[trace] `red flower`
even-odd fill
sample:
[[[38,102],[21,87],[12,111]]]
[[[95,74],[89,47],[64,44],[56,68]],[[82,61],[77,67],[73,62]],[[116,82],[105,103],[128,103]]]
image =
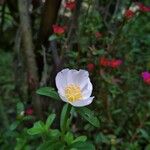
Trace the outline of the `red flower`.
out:
[[[75,1],[71,2],[73,1],[69,2],[66,2],[64,7],[67,9],[72,10],[76,9],[76,2]]]
[[[150,12],[150,7],[143,5],[145,4],[139,3],[138,4],[140,11],[145,12]]]
[[[96,32],[95,35],[96,38],[98,38],[102,37],[102,33],[98,32]]]
[[[94,70],[95,66],[93,63],[89,63],[88,65],[87,63],[87,68],[89,72],[92,72]]]
[[[150,78],[146,80],[144,80],[145,83],[150,85]]]
[[[51,26],[53,27],[53,31],[55,34],[62,35],[65,31],[64,27],[56,25]]]
[[[114,60],[116,59],[110,61],[110,66],[113,68],[117,68],[122,64],[122,60]]]
[[[126,10],[124,15],[126,19],[131,19],[135,14],[132,10],[128,9],[129,10]]]
[[[99,61],[100,65],[101,65],[106,67],[110,65],[110,61],[107,59],[103,57],[102,58],[101,57]]]
[[[100,65],[106,67],[117,68],[122,64],[122,60],[118,59],[116,59],[110,60],[103,57],[101,58],[100,59]]]
[[[33,113],[33,108],[28,108],[25,110],[25,114],[28,115],[32,115]]]

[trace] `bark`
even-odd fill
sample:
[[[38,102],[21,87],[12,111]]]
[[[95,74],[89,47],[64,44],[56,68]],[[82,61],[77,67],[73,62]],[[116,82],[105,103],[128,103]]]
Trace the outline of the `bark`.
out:
[[[38,117],[42,118],[42,114],[41,107],[40,98],[36,94],[35,92],[38,87],[39,83],[38,75],[37,71],[37,67],[36,63],[35,56],[33,48],[32,35],[30,23],[30,19],[28,9],[28,1],[26,0],[18,0],[18,6],[19,10],[20,20],[22,35],[22,39],[24,52],[26,60],[26,64],[28,77],[28,86],[29,92],[31,96],[34,108],[36,113]]]
[[[61,0],[46,0],[44,7],[43,13],[42,15],[41,26],[40,28],[39,39],[40,37],[39,41],[46,43],[49,36],[52,32],[52,25],[55,24],[56,20],[57,20],[57,16],[61,2]]]

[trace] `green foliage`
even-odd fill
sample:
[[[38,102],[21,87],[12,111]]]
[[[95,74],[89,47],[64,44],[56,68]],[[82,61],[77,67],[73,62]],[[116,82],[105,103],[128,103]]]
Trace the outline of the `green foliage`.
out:
[[[41,121],[35,122],[33,127],[29,129],[28,130],[28,134],[33,135],[40,134],[44,134],[46,131],[47,133],[54,120],[56,115],[54,114],[53,114],[49,115],[49,117],[47,119],[45,124]],[[54,135],[55,134],[53,130],[52,133],[53,131],[52,135]]]
[[[98,128],[99,126],[100,128],[100,123],[98,119],[94,114],[94,112],[89,109],[85,107],[81,107],[81,108],[76,109],[83,118],[89,122],[94,126]]]
[[[149,85],[144,82],[140,74],[144,71],[150,71],[150,24],[149,20],[150,16],[150,12],[142,12],[138,10],[133,17],[129,19],[125,18],[123,11],[136,4],[128,0],[127,1],[93,0],[87,0],[82,2],[81,8],[76,12],[70,11],[66,9],[61,10],[56,23],[65,26],[65,32],[61,37],[53,34],[41,45],[37,39],[39,31],[40,22],[42,14],[40,6],[32,4],[30,10],[33,36],[33,40],[35,45],[35,53],[38,64],[39,81],[46,73],[48,77],[45,77],[47,87],[40,87],[35,93],[41,96],[42,106],[42,110],[44,115],[43,120],[38,120],[34,109],[32,115],[27,115],[26,109],[34,104],[29,95],[33,92],[27,84],[34,84],[28,78],[29,76],[26,63],[26,59],[22,50],[23,44],[21,39],[20,52],[13,48],[17,38],[14,34],[20,26],[17,10],[9,8],[6,0],[4,19],[3,16],[3,5],[0,5],[1,10],[0,15],[3,19],[0,19],[0,33],[1,35],[0,42],[0,117],[1,121],[0,126],[0,149],[5,150],[35,150],[96,150],[150,150],[150,93]],[[89,107],[75,108],[67,103],[62,106],[60,98],[55,89],[53,77],[62,66],[65,68],[88,69],[87,64],[93,63],[94,67],[93,71],[89,71],[89,75],[93,85],[93,91],[92,95],[95,97],[92,103]],[[106,67],[101,65],[98,60],[103,57],[110,59],[121,59],[123,62],[121,66],[117,68]],[[56,42],[56,51],[53,53],[49,46],[50,41]],[[58,53],[61,63],[55,64],[56,59],[54,55]],[[149,0],[142,1],[147,7],[149,4]],[[13,73],[21,70],[22,73],[16,75]],[[41,48],[43,45],[45,48],[44,54]],[[21,80],[21,84],[18,84],[17,79]],[[96,37],[97,32],[102,33]],[[16,50],[18,54],[16,57]],[[70,17],[68,14],[72,14]]]
[[[56,100],[59,100],[60,99],[58,93],[53,89],[55,88],[49,87],[43,87],[39,89],[35,92],[38,94],[43,96],[47,96]]]

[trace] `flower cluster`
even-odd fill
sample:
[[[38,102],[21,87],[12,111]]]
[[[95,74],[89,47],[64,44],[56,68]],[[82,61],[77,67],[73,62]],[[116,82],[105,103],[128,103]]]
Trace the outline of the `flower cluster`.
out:
[[[141,73],[143,74],[141,75],[145,83],[149,84],[150,86],[150,73],[146,71]]]
[[[126,19],[131,19],[135,14],[136,13],[129,9],[125,11],[124,15]]]
[[[118,59],[111,59],[111,60],[103,57],[101,59],[100,57],[99,63],[101,66],[114,68],[118,68],[123,62],[122,60]]]
[[[150,12],[150,6],[146,6],[142,3],[140,3],[136,4],[138,5],[140,11],[143,12]]]
[[[129,9],[127,9],[123,12],[124,16],[126,19],[130,19],[135,16],[135,15],[137,11],[144,12],[150,12],[150,6],[146,6],[142,3],[135,3],[133,7],[132,5]]]
[[[53,28],[53,33],[57,34],[58,35],[63,35],[65,31],[65,27],[55,24],[51,27]],[[64,4],[64,6],[65,8],[71,11],[75,10],[76,8],[76,1],[74,0],[70,0],[68,1]]]
[[[66,2],[64,7],[69,10],[72,11],[76,9],[76,2],[74,1],[70,1]]]

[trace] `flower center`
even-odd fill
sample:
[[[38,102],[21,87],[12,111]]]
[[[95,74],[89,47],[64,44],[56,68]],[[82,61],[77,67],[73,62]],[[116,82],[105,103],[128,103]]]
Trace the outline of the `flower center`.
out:
[[[65,95],[68,100],[68,101],[73,102],[78,100],[82,98],[82,95],[80,87],[77,85],[72,84],[68,85],[65,89]]]

